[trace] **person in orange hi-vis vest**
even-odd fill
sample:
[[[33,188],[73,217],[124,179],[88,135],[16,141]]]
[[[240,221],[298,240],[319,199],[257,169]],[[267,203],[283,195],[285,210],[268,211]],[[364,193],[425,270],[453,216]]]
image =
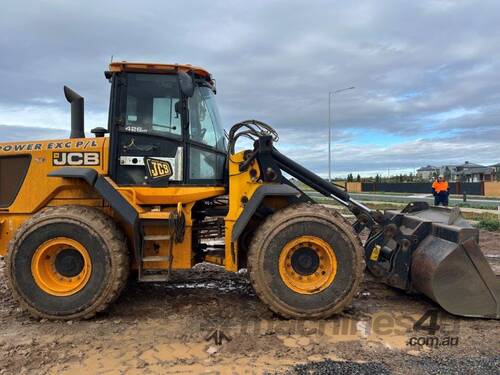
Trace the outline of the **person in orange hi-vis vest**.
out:
[[[437,180],[433,182],[432,187],[432,189],[434,197],[434,203],[437,207],[440,203],[444,206],[448,206],[449,187],[448,184],[443,175],[440,175]]]

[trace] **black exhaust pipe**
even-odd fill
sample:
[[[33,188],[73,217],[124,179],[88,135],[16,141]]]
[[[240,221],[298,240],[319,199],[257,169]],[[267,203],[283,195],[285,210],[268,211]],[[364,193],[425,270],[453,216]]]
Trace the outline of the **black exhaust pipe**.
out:
[[[71,131],[70,138],[85,138],[84,125],[84,98],[78,94],[68,87],[64,85],[64,92],[66,99],[71,105]]]

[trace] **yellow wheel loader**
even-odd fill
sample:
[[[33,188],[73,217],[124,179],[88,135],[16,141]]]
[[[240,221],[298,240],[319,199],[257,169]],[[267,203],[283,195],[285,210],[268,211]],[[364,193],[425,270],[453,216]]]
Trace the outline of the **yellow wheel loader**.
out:
[[[201,262],[214,263],[234,272],[246,267],[257,295],[271,310],[286,318],[326,318],[348,306],[358,291],[365,267],[386,283],[403,290],[424,293],[452,314],[496,318],[500,318],[499,283],[478,247],[478,232],[462,218],[459,211],[412,203],[402,211],[373,211],[352,199],[346,191],[328,182],[281,154],[275,147],[279,135],[269,126],[255,120],[236,124],[225,136],[215,101],[215,82],[205,69],[189,65],[179,65],[114,62],[104,74],[111,84],[108,128],[92,129],[93,137],[86,139],[84,131],[84,99],[66,86],[63,93],[71,104],[71,135],[68,140],[0,143],[0,255],[6,255],[8,281],[21,306],[35,316],[53,319],[87,318],[105,309],[120,295],[132,269],[141,282],[168,282],[173,270],[188,269]],[[318,204],[285,177],[291,176],[349,209],[357,218],[352,225],[336,211]],[[254,145],[248,150],[236,152],[237,140],[250,137]],[[362,245],[357,234],[365,229],[370,232],[368,240]]]

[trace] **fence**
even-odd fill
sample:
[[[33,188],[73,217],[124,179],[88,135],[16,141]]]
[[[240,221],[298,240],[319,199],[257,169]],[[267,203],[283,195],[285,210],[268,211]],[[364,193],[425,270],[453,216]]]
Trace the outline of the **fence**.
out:
[[[346,189],[350,192],[358,193],[363,191],[362,188],[362,183],[360,182],[347,182],[346,185]]]
[[[484,185],[484,194],[485,196],[489,196],[500,197],[500,182],[485,182]]]
[[[431,183],[384,183],[365,182],[361,183],[348,183],[347,187],[350,192],[383,192],[406,193],[429,194],[431,193]],[[450,194],[463,194],[464,192],[470,195],[479,195],[500,196],[500,183],[496,182],[477,182],[471,183],[449,182]],[[490,184],[496,184],[494,186]]]

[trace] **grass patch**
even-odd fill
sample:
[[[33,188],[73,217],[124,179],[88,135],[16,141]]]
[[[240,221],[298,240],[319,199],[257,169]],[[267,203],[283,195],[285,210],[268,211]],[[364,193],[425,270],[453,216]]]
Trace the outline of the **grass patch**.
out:
[[[493,213],[485,212],[487,213],[469,212],[463,212],[462,210],[462,215],[465,219],[470,220],[479,221],[483,220],[488,221],[497,221],[498,223],[498,215]]]
[[[457,204],[453,204],[453,206],[457,206],[463,208],[472,208],[479,209],[494,210],[497,208],[494,206],[482,205],[478,203],[461,203],[463,202]]]
[[[479,221],[476,225],[477,228],[493,232],[499,232],[500,230],[500,221],[496,218],[484,218],[479,220]]]

